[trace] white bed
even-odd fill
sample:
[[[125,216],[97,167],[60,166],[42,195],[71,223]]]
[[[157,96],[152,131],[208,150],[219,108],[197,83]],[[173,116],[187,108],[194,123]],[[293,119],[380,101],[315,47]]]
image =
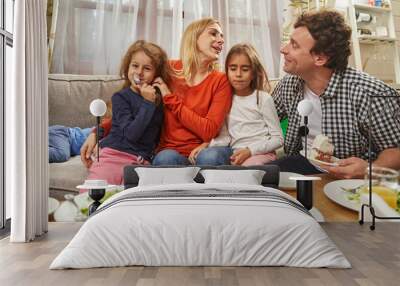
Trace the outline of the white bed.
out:
[[[111,198],[102,205],[96,214],[88,219],[73,239],[51,264],[49,269],[108,267],[135,265],[156,266],[278,266],[350,268],[350,264],[341,252],[329,238],[320,226],[306,210],[292,203],[297,201],[281,191],[271,188],[254,185],[224,184],[192,184],[183,184],[148,186],[140,186],[126,190]]]

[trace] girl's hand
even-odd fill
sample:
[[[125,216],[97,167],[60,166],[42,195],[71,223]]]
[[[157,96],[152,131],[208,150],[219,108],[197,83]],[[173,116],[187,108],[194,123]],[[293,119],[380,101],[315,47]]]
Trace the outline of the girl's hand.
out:
[[[98,145],[99,144],[96,144],[93,149],[92,153],[92,157],[91,155],[93,161],[97,160],[98,158],[97,159],[98,151],[99,153],[101,149],[100,148]]]
[[[241,165],[244,161],[250,157],[251,157],[251,152],[249,148],[241,148],[243,149],[238,149],[234,151],[233,155],[230,158],[232,166],[233,165]]]
[[[163,97],[166,95],[171,93],[171,92],[166,84],[162,79],[161,77],[157,77],[153,82],[153,86],[157,86],[160,90],[161,93]]]
[[[155,103],[156,99],[156,93],[155,88],[151,85],[146,84],[148,83],[144,83],[139,87],[140,89],[140,93],[141,95],[144,99],[153,103]]]
[[[131,85],[131,87],[134,91],[139,92],[140,92],[140,80],[136,81],[135,78],[135,76],[132,76],[134,77],[130,79]]]
[[[92,157],[93,152],[97,157],[97,147],[98,147],[96,143],[96,134],[94,133],[90,133],[89,135],[82,146],[80,150],[80,155],[82,163],[84,164],[86,168],[90,168],[93,162]]]
[[[204,142],[206,143],[203,143],[194,149],[193,149],[188,158],[188,159],[192,165],[194,165],[196,164],[196,160],[199,153],[204,149],[208,147],[209,143],[208,142]]]

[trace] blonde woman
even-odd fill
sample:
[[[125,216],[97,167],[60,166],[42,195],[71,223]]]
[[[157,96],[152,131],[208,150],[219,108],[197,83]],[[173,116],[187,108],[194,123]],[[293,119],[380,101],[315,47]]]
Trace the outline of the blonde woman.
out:
[[[231,105],[232,98],[230,85],[225,74],[217,70],[216,65],[223,47],[224,41],[220,24],[214,18],[205,18],[191,23],[184,32],[180,50],[180,60],[170,62],[172,68],[175,72],[169,88],[160,77],[152,84],[160,89],[164,105],[164,123],[158,148],[158,152],[152,162],[155,165],[187,165],[191,163],[188,159],[197,147],[217,136]],[[196,157],[196,164],[214,165],[229,164],[230,149],[225,147],[214,147],[202,150]],[[84,163],[90,161],[91,148],[82,147],[81,157]],[[93,140],[93,135],[87,141]]]

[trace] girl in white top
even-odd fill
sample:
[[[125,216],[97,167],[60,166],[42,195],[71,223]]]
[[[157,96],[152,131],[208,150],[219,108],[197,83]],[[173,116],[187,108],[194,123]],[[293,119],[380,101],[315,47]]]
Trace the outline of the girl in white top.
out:
[[[247,166],[254,165],[261,165],[267,163],[276,159],[275,150],[281,147],[284,141],[282,131],[273,100],[269,93],[270,87],[266,71],[261,63],[259,56],[253,46],[249,44],[237,44],[231,48],[227,56],[225,64],[225,68],[229,81],[233,88],[234,93],[231,110],[226,119],[226,123],[221,129],[219,135],[210,142],[208,146],[230,146],[233,151],[231,158],[231,164]],[[207,144],[206,142],[202,147],[204,148]]]

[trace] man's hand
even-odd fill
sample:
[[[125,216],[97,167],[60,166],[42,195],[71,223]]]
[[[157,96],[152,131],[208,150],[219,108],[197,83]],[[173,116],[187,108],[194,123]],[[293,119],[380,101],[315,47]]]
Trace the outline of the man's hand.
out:
[[[193,165],[197,164],[196,163],[196,160],[199,153],[204,149],[208,147],[209,143],[208,142],[204,142],[206,143],[203,143],[194,149],[193,149],[188,158],[189,162]]]
[[[366,168],[368,167],[368,162],[359,158],[355,157],[351,157],[349,158],[340,160],[338,163],[340,165],[336,166],[331,166],[321,165],[322,168],[328,171],[328,173],[338,178],[345,179],[360,178],[364,178]]]
[[[80,154],[82,163],[84,164],[86,168],[90,168],[93,162],[91,156],[94,152],[95,156],[97,156],[97,149],[98,147],[96,143],[96,134],[94,133],[90,133],[89,135],[82,146],[80,150]]]
[[[238,149],[234,151],[234,152],[230,158],[232,166],[233,165],[241,165],[244,161],[250,157],[251,157],[251,152],[249,148],[241,148],[243,149]]]

